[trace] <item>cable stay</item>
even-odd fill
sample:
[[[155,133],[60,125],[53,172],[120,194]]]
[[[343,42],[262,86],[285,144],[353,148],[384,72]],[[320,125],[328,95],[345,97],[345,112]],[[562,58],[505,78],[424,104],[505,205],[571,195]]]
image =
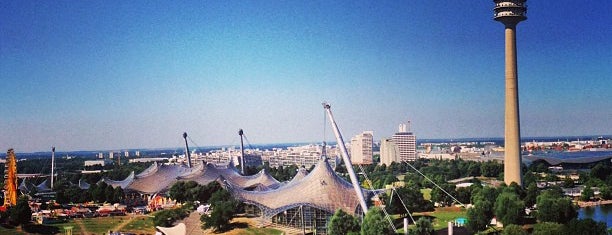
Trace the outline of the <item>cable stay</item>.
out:
[[[418,170],[408,162],[404,160],[401,160],[404,162],[408,164],[408,166],[409,166],[426,179],[433,184],[447,195],[453,199],[456,202],[460,204],[465,208],[466,208],[466,206],[449,193],[441,187],[428,177],[423,174],[423,173]]]
[[[392,190],[390,198],[390,202],[392,202],[393,197],[393,193],[395,193],[403,206],[411,220],[414,222],[412,223],[416,223],[416,222],[410,212],[406,205],[401,198],[400,194],[398,192],[397,194],[396,188],[392,185],[391,184]]]
[[[251,144],[246,135],[246,134],[243,133],[243,135],[244,139],[251,150],[255,149]]]
[[[371,181],[367,175],[367,174],[363,168],[360,164],[357,164],[359,167],[365,178],[366,182],[370,189],[370,190],[374,191],[375,190]],[[385,217],[389,223],[391,227],[394,231],[396,233],[398,232],[394,225],[392,220],[385,207],[381,207],[381,208],[385,215]],[[384,202],[380,202],[383,204],[384,206]],[[401,198],[400,199],[401,201]]]
[[[202,152],[201,151],[201,149],[197,143],[196,144],[194,140],[193,142],[193,140],[189,135],[188,137],[189,141],[195,146],[194,150],[191,152],[196,153],[198,151]]]

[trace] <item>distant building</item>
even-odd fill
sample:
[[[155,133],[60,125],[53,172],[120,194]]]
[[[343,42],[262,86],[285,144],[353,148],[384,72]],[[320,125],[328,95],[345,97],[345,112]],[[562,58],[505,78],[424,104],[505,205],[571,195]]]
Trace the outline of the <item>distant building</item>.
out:
[[[113,159],[114,157],[114,152],[110,151],[112,152],[109,152],[109,159]]]
[[[124,157],[129,157],[130,155],[129,151],[125,151],[124,153]]]
[[[155,158],[137,158],[129,159],[128,161],[129,163],[144,162],[168,162],[172,159],[169,158],[157,157]]]
[[[409,122],[407,128],[407,124],[399,124],[399,132],[393,135],[392,139],[398,150],[399,156],[398,160],[403,161],[413,161],[417,159],[416,144],[416,137],[409,129]]]
[[[140,157],[141,155],[140,151],[135,151],[135,155],[136,157]]]
[[[84,166],[91,166],[98,165],[105,166],[105,160],[85,160],[84,162]]]
[[[373,146],[373,131],[365,131],[362,133],[357,135],[351,139],[351,162],[354,164],[372,164],[373,152],[372,148]]]
[[[251,154],[245,154],[245,160],[244,158],[245,166],[251,166],[255,167],[263,165],[263,163],[261,155]]]
[[[400,162],[398,149],[394,142],[392,138],[383,138],[380,143],[380,165],[384,164],[388,166],[393,162]]]
[[[104,153],[100,152],[101,153],[97,153],[99,154],[97,155],[99,159],[103,159],[104,157]]]

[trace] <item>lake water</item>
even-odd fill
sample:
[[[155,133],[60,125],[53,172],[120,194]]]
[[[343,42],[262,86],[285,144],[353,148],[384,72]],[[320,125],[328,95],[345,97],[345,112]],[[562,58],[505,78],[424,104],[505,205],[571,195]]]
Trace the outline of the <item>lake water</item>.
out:
[[[590,207],[580,208],[578,212],[579,213],[578,218],[590,218],[596,221],[602,222],[606,223],[608,228],[612,227],[612,204],[607,204],[609,205],[603,205],[592,207]]]

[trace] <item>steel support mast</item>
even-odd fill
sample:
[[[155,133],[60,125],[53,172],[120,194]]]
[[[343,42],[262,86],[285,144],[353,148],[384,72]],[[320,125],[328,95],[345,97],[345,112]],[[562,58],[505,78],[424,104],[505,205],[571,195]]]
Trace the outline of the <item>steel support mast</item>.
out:
[[[186,132],[184,132],[183,135],[183,137],[185,141],[185,153],[187,161],[187,165],[189,169],[190,168],[192,167],[191,162],[191,158],[188,145],[187,138],[188,136]]]
[[[243,129],[239,129],[239,131],[238,133],[240,137],[240,143],[241,159],[240,163],[241,167],[241,172],[244,176],[245,172],[244,170],[245,164],[245,159],[244,161],[245,156],[244,152],[243,137],[244,134]]]
[[[50,185],[51,183],[51,188],[53,191],[54,183],[54,165],[55,167],[54,160],[55,152],[55,148],[53,145],[52,150],[52,154],[51,171],[51,180]]]
[[[332,128],[336,137],[337,143],[341,151],[342,157],[351,180],[351,182],[359,200],[361,206],[364,214],[368,212],[368,208],[364,198],[359,182],[352,167],[352,164],[350,160],[348,152],[344,144],[343,138],[335,121],[332,114],[331,110],[331,106],[327,103],[322,103],[322,104],[328,115],[331,123],[332,124]]]

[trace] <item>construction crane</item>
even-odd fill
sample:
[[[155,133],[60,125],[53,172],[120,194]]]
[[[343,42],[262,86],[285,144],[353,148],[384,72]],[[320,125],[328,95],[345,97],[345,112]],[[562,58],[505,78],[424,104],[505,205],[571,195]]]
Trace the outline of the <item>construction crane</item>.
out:
[[[331,123],[332,124],[332,128],[336,137],[337,143],[341,151],[342,157],[348,172],[352,184],[358,198],[364,214],[368,212],[368,208],[364,198],[359,182],[352,167],[352,164],[350,160],[349,155],[344,143],[342,136],[333,116],[331,111],[331,107],[328,103],[324,102],[322,104],[328,115]]]

